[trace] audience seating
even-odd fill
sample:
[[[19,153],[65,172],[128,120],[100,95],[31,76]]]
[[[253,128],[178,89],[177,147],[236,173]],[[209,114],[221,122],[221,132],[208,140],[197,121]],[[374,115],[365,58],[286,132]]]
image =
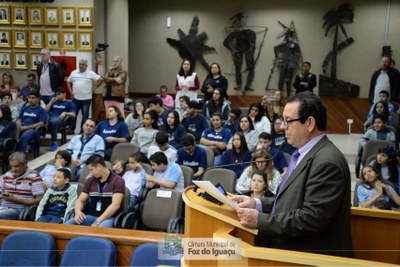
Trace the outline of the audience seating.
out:
[[[184,178],[184,187],[186,188],[188,186],[193,185],[194,174],[193,169],[187,166],[181,165],[180,166],[180,167],[182,171]]]
[[[3,240],[0,255],[0,266],[54,266],[56,257],[56,244],[53,236],[45,232],[33,231],[17,231],[10,234]]]
[[[113,151],[111,155],[110,162],[112,163],[116,160],[122,160],[123,162],[127,162],[130,155],[140,151],[140,149],[138,145],[131,143],[118,143],[113,149]]]
[[[158,244],[150,243],[148,244],[143,244],[137,247],[131,258],[130,265],[128,266],[180,266],[180,260],[169,260],[159,259],[158,254]]]
[[[147,174],[151,175],[153,174],[153,170],[150,164],[144,163],[142,163],[142,165],[144,169]]]
[[[211,181],[214,185],[219,184],[221,184],[225,191],[232,193],[235,193],[235,189],[236,181],[237,177],[235,172],[229,169],[219,168],[214,168],[216,169],[211,169],[206,171],[203,176],[203,180],[207,181]]]
[[[40,126],[35,128],[35,137],[29,141],[29,145],[33,148],[34,159],[35,158],[39,157],[40,153],[40,147],[44,140],[47,132],[47,126]]]
[[[79,181],[78,182],[82,184],[85,184],[86,181],[90,172],[86,164],[83,168],[83,169],[79,178]],[[107,168],[111,170],[112,168],[112,166],[110,162],[109,161],[105,161]]]
[[[214,165],[214,153],[209,147],[205,146],[200,146],[206,151],[207,159],[207,164],[208,168],[213,167]]]
[[[3,148],[1,152],[0,151],[0,155],[2,162],[2,172],[4,173],[8,171],[9,167],[9,157],[12,153],[16,151],[17,144],[18,142],[16,138],[8,138],[4,140],[3,144]],[[19,127],[16,128],[19,129]],[[19,136],[19,131],[18,134]]]
[[[61,145],[64,145],[66,142],[67,136],[67,132],[69,131],[71,124],[75,122],[76,124],[75,118],[67,117],[63,122],[62,126],[57,130],[61,133]]]
[[[116,252],[115,245],[110,240],[103,238],[87,236],[79,236],[81,237],[76,237],[70,240],[64,249],[64,253],[61,260],[60,266],[116,266]]]
[[[70,164],[66,165],[65,167],[70,169],[71,173],[71,177],[70,182],[75,181],[76,179],[76,175],[75,177],[76,171],[76,166],[71,160]],[[54,165],[55,163],[55,159],[53,159],[49,160],[46,164],[47,165]]]
[[[379,149],[383,148],[389,145],[392,146],[397,147],[395,146],[397,145],[390,141],[382,140],[369,140],[365,145],[363,149],[361,157],[360,162],[356,162],[356,177],[359,177],[361,166],[365,166],[366,163],[369,156],[377,153]]]

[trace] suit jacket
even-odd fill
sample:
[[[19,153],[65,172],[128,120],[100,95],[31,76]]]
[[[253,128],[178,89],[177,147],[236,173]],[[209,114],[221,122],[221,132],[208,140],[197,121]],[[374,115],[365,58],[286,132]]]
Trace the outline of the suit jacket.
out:
[[[341,256],[352,256],[352,245],[350,223],[350,210],[351,206],[350,199],[350,187],[351,181],[349,168],[346,160],[343,155],[333,143],[325,136],[309,151],[297,166],[288,179],[276,200],[275,213],[260,213],[258,220],[259,236],[271,239],[271,247],[275,248],[317,253]],[[263,212],[271,212],[274,198],[265,198],[261,200],[263,207]]]
[[[63,69],[59,63],[53,60],[49,60],[49,72],[51,88],[52,88],[53,92],[57,90],[60,87],[64,80],[64,73]],[[37,73],[39,85],[40,88],[40,79],[42,72],[43,64],[41,61],[37,66]]]

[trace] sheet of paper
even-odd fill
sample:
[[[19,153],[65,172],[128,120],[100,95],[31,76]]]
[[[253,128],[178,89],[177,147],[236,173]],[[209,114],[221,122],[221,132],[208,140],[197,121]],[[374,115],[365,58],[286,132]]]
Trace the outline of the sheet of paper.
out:
[[[192,182],[201,188],[209,194],[221,202],[228,205],[229,206],[233,209],[236,210],[240,207],[239,206],[229,198],[222,193],[209,181],[194,181]]]

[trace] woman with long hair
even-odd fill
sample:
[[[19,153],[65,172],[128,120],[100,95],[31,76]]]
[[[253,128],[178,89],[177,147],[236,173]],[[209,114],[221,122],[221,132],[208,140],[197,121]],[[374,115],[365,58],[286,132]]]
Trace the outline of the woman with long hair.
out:
[[[210,65],[209,72],[204,82],[203,83],[201,90],[204,94],[204,102],[208,101],[212,98],[213,94],[215,88],[219,88],[222,90],[222,94],[225,99],[228,99],[227,93],[228,85],[228,81],[221,73],[221,68],[219,64],[215,62]]]
[[[249,192],[251,188],[251,184],[252,174],[254,170],[258,169],[263,171],[267,175],[268,185],[269,190],[274,194],[276,194],[277,187],[278,187],[282,180],[281,174],[275,168],[272,162],[270,153],[265,149],[260,148],[255,151],[252,156],[252,162],[251,166],[247,167],[243,172],[236,184],[236,191],[240,194],[245,194]]]
[[[143,119],[144,113],[146,109],[146,106],[143,100],[136,100],[134,103],[134,108],[132,113],[128,115],[125,119],[125,123],[128,125],[129,133],[130,137],[133,137],[134,133],[135,130],[140,127],[143,127]]]
[[[254,151],[258,143],[258,137],[260,133],[254,129],[253,122],[249,116],[248,115],[246,116],[241,116],[239,122],[239,132],[242,132],[246,140],[249,151],[252,152]]]
[[[282,94],[280,90],[275,90],[272,96],[267,95],[263,97],[262,104],[263,107],[266,115],[270,121],[273,121],[278,117],[282,116],[285,104],[283,98],[282,99]]]
[[[225,151],[222,156],[221,163],[222,167],[223,165],[236,164],[225,168],[235,171],[237,177],[240,177],[244,169],[249,166],[249,161],[251,161],[251,153],[250,153],[244,136],[242,132],[236,132],[232,137],[232,148]]]
[[[4,93],[8,93],[15,86],[13,76],[10,71],[5,71],[2,76],[2,83],[0,86],[0,94]]]
[[[399,191],[400,186],[400,182],[399,178],[400,170],[399,172],[400,167],[398,162],[396,150],[391,146],[387,146],[379,149],[377,155],[375,159],[368,163],[371,166],[377,169],[380,173],[383,181],[389,181],[394,184]]]
[[[104,160],[110,160],[113,149],[116,144],[128,142],[129,134],[128,126],[124,121],[124,119],[120,109],[116,106],[112,105],[107,108],[107,119],[102,121],[98,124],[94,133],[100,135],[103,139],[105,143],[105,153]]]
[[[175,110],[170,110],[168,113],[165,128],[164,130],[168,133],[169,139],[169,145],[173,146],[176,150],[177,150],[183,146],[183,138],[186,133],[185,127],[181,124],[180,124],[178,112]]]
[[[213,97],[203,105],[203,115],[208,119],[210,119],[212,115],[216,112],[221,113],[222,115],[223,120],[227,120],[229,115],[229,106],[225,98],[224,98],[222,89],[218,88],[215,88],[213,92]]]
[[[0,105],[0,151],[3,151],[3,147],[4,141],[8,138],[16,138],[16,132],[17,128],[16,124],[12,119],[11,111],[9,107],[9,106],[2,104],[4,105]]]
[[[144,115],[143,123],[143,127],[139,128],[135,131],[134,135],[131,141],[131,143],[138,145],[140,147],[140,151],[145,155],[147,155],[149,147],[155,141],[155,137],[158,131],[158,125],[157,123],[158,119],[158,115],[156,111],[152,110],[148,110]]]
[[[179,72],[177,75],[175,87],[177,91],[175,98],[175,107],[179,107],[179,98],[184,95],[188,96],[192,100],[197,100],[197,91],[199,90],[200,86],[199,80],[197,74],[193,70],[192,64],[189,59],[185,58],[182,62]]]
[[[260,133],[264,132],[271,133],[271,123],[268,118],[264,115],[264,109],[260,102],[256,102],[251,105],[248,112],[249,117],[252,119],[255,130],[256,130]]]

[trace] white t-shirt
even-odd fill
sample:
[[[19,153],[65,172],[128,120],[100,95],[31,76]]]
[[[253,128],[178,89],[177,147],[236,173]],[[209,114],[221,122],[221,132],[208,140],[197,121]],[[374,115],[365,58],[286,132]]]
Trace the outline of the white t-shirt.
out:
[[[73,70],[69,77],[67,81],[72,83],[73,84],[72,88],[73,90],[74,98],[78,100],[85,100],[92,99],[92,91],[93,83],[101,78],[99,75],[94,72],[90,70],[86,70],[86,71],[81,73],[79,70]]]

